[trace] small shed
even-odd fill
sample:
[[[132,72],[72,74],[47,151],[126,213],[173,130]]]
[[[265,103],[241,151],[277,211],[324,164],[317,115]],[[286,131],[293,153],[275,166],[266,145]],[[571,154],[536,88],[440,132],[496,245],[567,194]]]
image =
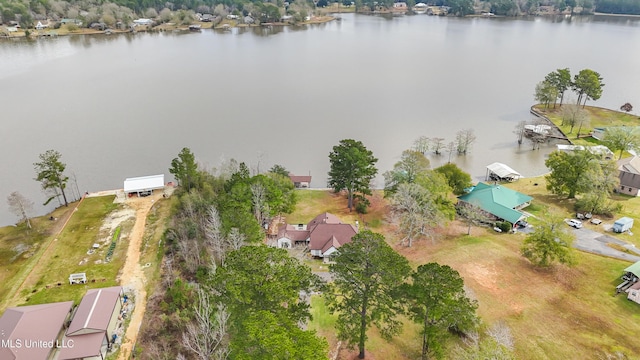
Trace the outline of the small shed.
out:
[[[635,302],[639,304],[640,304],[640,282],[635,282],[627,291],[627,295],[628,293],[627,299]]]
[[[127,195],[131,196],[136,193],[139,196],[144,196],[151,195],[154,190],[159,189],[163,189],[165,184],[164,179],[164,174],[159,174],[161,175],[156,175],[140,177],[130,178],[125,179],[124,184],[124,191]]]
[[[631,229],[633,225],[634,220],[632,218],[626,217],[622,217],[613,224],[613,226],[612,230],[617,233],[622,233]]]
[[[522,175],[510,167],[502,163],[496,162],[487,166],[486,180],[503,181],[513,181],[517,180],[522,177]]]

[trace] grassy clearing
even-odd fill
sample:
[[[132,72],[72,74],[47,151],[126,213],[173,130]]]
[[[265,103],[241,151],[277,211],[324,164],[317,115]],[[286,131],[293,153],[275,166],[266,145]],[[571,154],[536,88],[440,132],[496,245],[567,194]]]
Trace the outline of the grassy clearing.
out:
[[[619,126],[640,126],[640,119],[634,115],[622,112],[596,107],[587,106],[583,109],[589,114],[590,122],[584,125],[580,131],[581,134],[589,134],[593,129],[598,127]],[[535,109],[547,116],[556,126],[558,126],[565,135],[570,138],[573,143],[577,145],[597,145],[601,142],[590,137],[575,139],[577,135],[578,126],[574,127],[573,132],[570,125],[562,125],[562,111],[560,107],[546,109],[541,105],[536,105]]]
[[[39,260],[49,243],[53,240],[52,236],[71,213],[74,203],[69,207],[60,207],[48,215],[31,219],[32,229],[28,229],[25,223],[21,223],[15,226],[8,226],[0,228],[0,285],[0,311],[4,310],[9,299],[24,280],[27,274]],[[49,220],[50,216],[57,219],[53,221]]]
[[[307,223],[321,213],[328,212],[338,216],[345,223],[350,223],[354,224],[357,221],[373,230],[380,229],[383,225],[384,219],[388,210],[387,202],[383,197],[383,192],[380,190],[373,191],[373,196],[369,197],[371,205],[367,214],[359,214],[354,210],[350,212],[347,207],[346,194],[341,192],[337,194],[332,191],[316,190],[300,190],[296,192],[298,203],[294,212],[290,214],[286,215],[286,222],[292,224],[303,223]]]
[[[73,215],[64,230],[53,242],[47,258],[41,260],[40,266],[36,267],[19,295],[19,303],[32,305],[50,302],[69,300],[79,301],[87,289],[98,287],[113,286],[117,285],[116,277],[118,272],[124,263],[127,248],[126,235],[121,235],[113,253],[111,262],[105,263],[106,253],[114,235],[110,229],[101,228],[106,217],[120,206],[113,203],[114,196],[106,197],[86,198]],[[88,281],[87,285],[68,285],[68,278],[70,273],[86,272]],[[122,234],[128,234],[133,224],[133,219],[120,223]],[[100,244],[100,249],[89,256],[88,252],[94,243]]]
[[[549,270],[540,270],[531,266],[518,252],[525,236],[518,234],[498,234],[485,230],[480,236],[469,237],[452,234],[449,238],[435,243],[424,243],[413,249],[399,248],[398,251],[408,257],[412,263],[436,262],[449,265],[458,270],[479,301],[479,313],[485,323],[491,324],[497,321],[504,321],[511,327],[516,339],[516,355],[518,359],[549,359],[562,358],[579,359],[594,358],[597,354],[610,353],[619,350],[631,356],[640,350],[632,335],[640,331],[640,309],[638,305],[630,302],[623,296],[613,296],[615,287],[619,282],[620,275],[628,263],[594,255],[577,252],[578,265],[574,268],[556,267]]]

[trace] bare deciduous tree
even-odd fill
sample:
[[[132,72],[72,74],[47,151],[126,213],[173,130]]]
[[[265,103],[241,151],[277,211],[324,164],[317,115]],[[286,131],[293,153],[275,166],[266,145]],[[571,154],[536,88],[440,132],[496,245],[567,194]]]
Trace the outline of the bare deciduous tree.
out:
[[[451,163],[451,159],[452,153],[456,151],[456,143],[452,141],[446,145],[446,150],[448,153],[448,163]]]
[[[208,251],[212,257],[217,260],[223,265],[226,253],[224,236],[222,235],[221,228],[222,224],[220,218],[219,213],[215,206],[211,205],[207,212],[207,216],[205,220],[204,231]]]
[[[526,121],[523,120],[519,122],[518,123],[515,127],[514,132],[517,136],[518,142],[518,144],[522,144],[524,135],[525,133],[525,129]]]
[[[425,136],[420,136],[419,138],[415,140],[413,146],[414,150],[420,152],[424,155],[430,148],[431,139]]]
[[[265,187],[260,183],[252,183],[250,187],[252,194],[252,204],[254,212],[254,216],[260,225],[263,226],[268,216],[268,205],[266,201],[266,196],[267,196]]]
[[[467,223],[468,227],[467,235],[470,235],[470,230],[472,225],[476,225],[482,222],[488,222],[489,218],[487,215],[478,205],[465,202],[459,202],[457,206],[457,211],[465,221]]]
[[[407,246],[411,248],[413,240],[420,235],[433,236],[433,231],[444,218],[438,210],[430,192],[422,186],[415,184],[405,184],[400,185],[397,191],[391,199],[392,219],[398,225],[399,231],[403,236],[401,243],[407,242]]]
[[[432,143],[431,144],[431,148],[434,152],[436,155],[440,155],[442,150],[445,146],[444,141],[446,139],[437,137],[431,139]]]
[[[504,347],[510,351],[514,351],[514,339],[510,329],[506,323],[502,322],[496,322],[492,327],[487,330],[487,334],[493,338],[496,343]]]
[[[227,335],[229,315],[224,305],[220,304],[215,305],[211,303],[210,295],[203,289],[198,289],[198,303],[194,306],[195,318],[193,323],[187,324],[186,330],[182,335],[182,345],[187,349],[196,354],[200,360],[226,360],[229,354],[228,339]]]
[[[473,129],[466,129],[459,131],[456,135],[456,147],[458,154],[467,154],[470,150],[472,144],[476,139]]]
[[[227,246],[232,250],[237,250],[241,248],[243,246],[246,239],[245,235],[241,233],[240,232],[238,228],[232,228],[227,237]]]
[[[7,202],[9,206],[10,211],[20,218],[20,221],[25,221],[29,229],[33,228],[32,227],[30,221],[30,215],[33,211],[33,207],[34,203],[25,197],[17,191],[13,191],[7,198]]]

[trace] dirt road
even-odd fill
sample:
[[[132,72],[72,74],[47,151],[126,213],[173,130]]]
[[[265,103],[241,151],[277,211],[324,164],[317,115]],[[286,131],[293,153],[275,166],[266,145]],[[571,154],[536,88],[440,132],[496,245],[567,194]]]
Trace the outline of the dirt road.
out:
[[[144,234],[147,216],[151,208],[155,202],[162,198],[162,192],[158,192],[154,195],[142,198],[130,198],[125,201],[127,205],[136,211],[135,222],[129,237],[129,243],[126,260],[121,274],[120,281],[121,285],[133,293],[135,297],[135,307],[131,315],[129,324],[126,330],[125,337],[122,342],[118,359],[121,360],[126,360],[131,357],[133,346],[135,345],[146,307],[146,298],[147,294],[145,288],[146,278],[140,263],[140,250]]]

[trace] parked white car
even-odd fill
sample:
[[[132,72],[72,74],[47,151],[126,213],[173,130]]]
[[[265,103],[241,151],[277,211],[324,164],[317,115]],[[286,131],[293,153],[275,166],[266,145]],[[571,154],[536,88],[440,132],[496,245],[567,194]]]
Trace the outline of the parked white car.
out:
[[[575,219],[571,219],[567,221],[568,225],[573,227],[577,229],[584,227],[583,226],[582,221]]]

